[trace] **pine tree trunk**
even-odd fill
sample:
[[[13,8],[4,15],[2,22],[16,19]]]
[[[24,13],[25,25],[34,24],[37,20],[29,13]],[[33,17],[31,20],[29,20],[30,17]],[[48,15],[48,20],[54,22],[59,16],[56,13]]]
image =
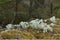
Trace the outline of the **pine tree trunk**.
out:
[[[18,10],[18,0],[16,0],[15,12],[14,14],[13,21],[12,19],[11,23],[14,23],[16,19]]]

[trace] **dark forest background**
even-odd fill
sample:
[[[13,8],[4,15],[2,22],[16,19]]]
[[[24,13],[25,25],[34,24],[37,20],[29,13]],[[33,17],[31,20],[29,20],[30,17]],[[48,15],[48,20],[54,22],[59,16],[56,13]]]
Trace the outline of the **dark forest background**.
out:
[[[56,16],[56,17],[60,18],[60,0],[0,0],[0,25],[5,25],[9,23],[17,24],[18,23],[21,21],[28,21],[34,18],[39,18],[39,19],[43,18],[44,19],[48,18],[52,16]]]

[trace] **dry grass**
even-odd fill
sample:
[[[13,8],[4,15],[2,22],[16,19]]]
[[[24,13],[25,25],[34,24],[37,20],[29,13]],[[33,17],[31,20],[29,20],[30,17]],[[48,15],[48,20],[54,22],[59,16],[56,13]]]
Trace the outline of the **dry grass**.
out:
[[[10,31],[2,33],[0,33],[1,37],[5,39],[7,38],[8,39],[34,39],[34,36],[30,33],[25,31],[15,30],[10,30]]]
[[[60,25],[60,18],[58,21],[57,19],[56,25],[52,28],[54,28],[54,32],[50,32],[44,33],[40,30],[36,30],[31,28],[29,28],[26,30],[11,30],[7,32],[1,33],[0,34],[0,39],[6,38],[11,39],[17,39],[15,38],[20,39],[60,39],[60,26],[57,25]]]

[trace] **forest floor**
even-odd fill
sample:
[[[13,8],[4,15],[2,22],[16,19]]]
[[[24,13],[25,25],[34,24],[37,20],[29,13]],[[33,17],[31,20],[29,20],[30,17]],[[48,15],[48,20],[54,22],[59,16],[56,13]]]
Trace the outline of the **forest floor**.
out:
[[[18,30],[16,29],[5,32],[1,33],[0,31],[0,39],[2,40],[3,39],[7,39],[5,38],[10,39],[24,39],[28,40],[41,39],[49,39],[50,40],[57,39],[55,40],[60,39],[60,19],[55,23],[57,24],[53,26],[54,31],[52,32],[43,33],[41,30],[37,30],[30,28],[29,28],[26,30]],[[1,30],[1,29],[0,28],[0,30]]]

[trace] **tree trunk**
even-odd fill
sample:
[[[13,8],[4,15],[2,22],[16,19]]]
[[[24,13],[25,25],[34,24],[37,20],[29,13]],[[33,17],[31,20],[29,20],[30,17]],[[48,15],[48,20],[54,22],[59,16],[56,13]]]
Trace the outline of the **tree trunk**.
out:
[[[51,17],[53,14],[53,5],[51,1]]]
[[[52,0],[50,0],[50,16],[49,14],[50,17],[53,16],[53,5]]]
[[[18,0],[16,0],[16,4],[14,16],[12,21],[10,22],[13,23],[14,23],[17,16],[18,8]]]
[[[32,6],[33,2],[34,1],[30,0],[29,12],[29,19],[31,16],[32,10]]]

